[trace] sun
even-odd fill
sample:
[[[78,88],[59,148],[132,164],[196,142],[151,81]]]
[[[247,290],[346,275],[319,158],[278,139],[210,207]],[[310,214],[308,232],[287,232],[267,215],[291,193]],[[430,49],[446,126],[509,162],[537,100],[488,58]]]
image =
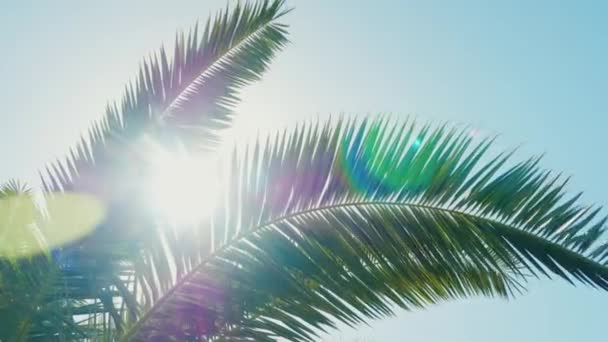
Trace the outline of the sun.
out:
[[[151,165],[151,171],[146,184],[150,191],[148,200],[150,208],[162,219],[175,224],[193,224],[199,222],[210,215],[217,205],[220,191],[218,164],[214,158],[208,157],[199,157],[191,156],[181,152],[177,153],[157,152]]]

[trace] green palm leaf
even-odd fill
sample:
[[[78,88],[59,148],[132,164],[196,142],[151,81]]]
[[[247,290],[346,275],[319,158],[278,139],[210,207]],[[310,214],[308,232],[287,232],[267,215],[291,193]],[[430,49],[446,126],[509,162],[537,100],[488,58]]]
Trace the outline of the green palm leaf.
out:
[[[84,329],[76,324],[68,313],[77,307],[78,301],[71,298],[60,298],[61,291],[58,291],[56,280],[60,277],[60,270],[52,261],[49,254],[38,254],[42,250],[46,250],[44,240],[37,227],[33,225],[36,208],[31,196],[31,190],[25,185],[16,181],[10,181],[0,187],[0,322],[0,341],[21,341],[27,338],[33,340],[55,337],[86,336]]]
[[[99,248],[104,246],[103,240],[98,239],[98,248],[89,250],[84,254],[72,249],[69,258],[59,245],[68,230],[84,222],[78,216],[86,216],[99,207],[85,197],[60,194],[48,198],[43,212],[37,205],[29,188],[18,182],[12,181],[0,187],[0,322],[0,341],[18,341],[81,340],[102,335],[109,337],[122,329],[123,314],[111,302],[111,297],[118,297],[119,289],[108,287],[116,277],[125,277],[130,271],[121,265],[126,255],[121,253],[120,245],[113,241],[110,252]],[[113,316],[115,323],[107,324]],[[87,231],[78,226],[77,231]],[[104,264],[97,260],[105,260]]]
[[[122,102],[107,106],[105,116],[90,128],[87,136],[83,137],[64,162],[58,162],[48,167],[43,178],[45,187],[49,192],[65,190],[106,195],[99,186],[111,178],[119,179],[129,167],[124,164],[145,158],[147,140],[164,145],[173,145],[178,141],[192,149],[210,149],[218,142],[220,130],[229,126],[232,120],[234,108],[239,101],[238,93],[241,88],[259,79],[266,70],[270,61],[288,43],[286,26],[277,21],[289,11],[284,9],[284,0],[265,1],[255,3],[237,4],[232,11],[228,8],[207,21],[201,33],[197,26],[186,35],[177,34],[173,58],[169,59],[164,48],[142,63],[135,82],[127,85]]]
[[[597,218],[598,209],[578,204],[578,196],[566,197],[564,180],[538,167],[538,157],[509,166],[511,154],[490,155],[491,140],[474,141],[464,130],[402,124],[381,118],[361,122],[349,120],[323,126],[306,125],[234,155],[227,173],[224,205],[213,218],[190,230],[157,230],[168,244],[148,250],[148,256],[164,260],[163,267],[178,270],[170,280],[142,276],[142,290],[152,299],[140,321],[125,336],[134,340],[213,338],[264,340],[281,337],[293,340],[314,340],[319,329],[333,327],[336,320],[352,325],[391,314],[395,305],[405,308],[421,307],[445,299],[476,294],[508,296],[521,288],[518,284],[531,276],[552,274],[608,290],[607,248],[597,241],[603,233],[605,218]],[[150,262],[150,269],[161,267]]]
[[[218,131],[230,124],[240,88],[260,78],[277,52],[287,44],[286,26],[277,21],[286,11],[281,0],[236,5],[233,9],[228,8],[206,23],[202,31],[195,27],[187,36],[177,35],[173,57],[169,59],[164,49],[143,63],[135,83],[128,86],[121,103],[108,106],[105,116],[91,128],[65,160],[49,166],[41,177],[46,195],[52,197],[54,193],[61,192],[91,195],[103,203],[106,216],[92,235],[57,251],[63,263],[76,265],[60,273],[69,278],[78,290],[74,296],[93,308],[101,308],[101,316],[95,309],[84,323],[95,320],[93,325],[120,331],[125,323],[137,318],[140,304],[135,293],[134,260],[138,260],[139,232],[132,226],[143,227],[151,220],[140,216],[134,217],[128,213],[132,209],[125,203],[135,203],[141,192],[132,185],[139,176],[139,166],[146,163],[148,155],[147,142],[168,146],[178,143],[197,149],[210,149],[217,141]],[[76,233],[74,240],[89,231]]]

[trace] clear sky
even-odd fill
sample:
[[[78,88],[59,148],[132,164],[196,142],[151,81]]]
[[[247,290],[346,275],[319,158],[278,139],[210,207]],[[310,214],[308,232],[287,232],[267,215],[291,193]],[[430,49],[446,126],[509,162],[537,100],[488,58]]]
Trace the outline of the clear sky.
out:
[[[358,114],[388,112],[398,116],[412,114],[421,119],[469,124],[485,133],[501,133],[499,147],[511,147],[523,144],[522,155],[545,153],[544,165],[573,176],[572,189],[585,191],[585,200],[608,205],[607,145],[608,83],[608,2],[602,1],[512,1],[419,1],[291,0],[296,10],[284,19],[292,25],[292,43],[277,60],[263,81],[245,90],[237,130],[283,126],[307,119],[323,118],[332,113]],[[120,96],[124,82],[134,76],[140,59],[163,43],[170,47],[176,28],[188,28],[197,18],[205,19],[210,11],[224,6],[224,0],[152,1],[15,1],[0,2],[0,131],[0,180],[15,177],[32,181],[43,164],[63,154],[92,119],[100,116],[106,101]],[[327,341],[455,341],[459,342],[506,341],[604,341],[608,294],[582,287],[574,288],[561,281],[532,281],[527,294],[511,302],[481,299],[445,303],[420,312],[398,313],[396,318],[375,322],[358,330],[344,329],[327,337]]]

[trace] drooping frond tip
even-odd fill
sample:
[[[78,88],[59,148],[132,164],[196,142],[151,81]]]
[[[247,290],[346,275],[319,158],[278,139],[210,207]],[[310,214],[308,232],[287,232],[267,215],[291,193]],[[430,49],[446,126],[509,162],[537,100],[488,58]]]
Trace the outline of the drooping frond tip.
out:
[[[211,219],[182,235],[170,231],[161,234],[174,248],[162,252],[179,268],[177,280],[165,292],[159,283],[147,297],[159,296],[130,335],[140,342],[155,336],[216,336],[264,340],[280,337],[297,341],[312,341],[321,329],[334,326],[336,320],[352,325],[391,314],[394,304],[407,309],[426,306],[442,300],[470,295],[507,296],[521,289],[530,274],[556,274],[570,280],[576,280],[608,290],[607,249],[597,242],[604,230],[604,221],[596,209],[578,204],[578,196],[567,198],[564,180],[539,167],[538,157],[516,164],[511,153],[491,153],[492,139],[478,139],[467,130],[395,121],[386,118],[306,124],[235,153],[225,175],[224,207]],[[187,313],[198,313],[191,321]],[[146,281],[155,285],[154,277]]]

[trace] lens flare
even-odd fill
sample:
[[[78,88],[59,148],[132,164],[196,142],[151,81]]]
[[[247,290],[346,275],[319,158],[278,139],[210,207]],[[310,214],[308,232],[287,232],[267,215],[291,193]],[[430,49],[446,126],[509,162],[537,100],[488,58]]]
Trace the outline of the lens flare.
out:
[[[393,142],[389,144],[381,139],[385,136],[380,125],[374,125],[367,131],[359,130],[352,139],[352,144],[344,143],[340,146],[340,167],[344,179],[351,186],[362,191],[373,188],[378,195],[389,194],[411,182],[412,189],[417,186],[416,181],[423,177],[407,177],[422,170],[413,170],[409,169],[410,162],[421,149],[424,136],[412,136],[411,131],[406,133],[406,137],[396,143],[400,144],[405,143],[409,144],[409,149],[405,155],[392,154],[392,149],[400,147]],[[346,142],[351,136],[343,138]]]
[[[31,256],[59,247],[80,239],[91,233],[105,216],[105,207],[101,202],[89,195],[72,193],[58,193],[49,195],[45,201],[44,215],[30,195],[15,195],[0,199],[0,258],[12,259]]]

